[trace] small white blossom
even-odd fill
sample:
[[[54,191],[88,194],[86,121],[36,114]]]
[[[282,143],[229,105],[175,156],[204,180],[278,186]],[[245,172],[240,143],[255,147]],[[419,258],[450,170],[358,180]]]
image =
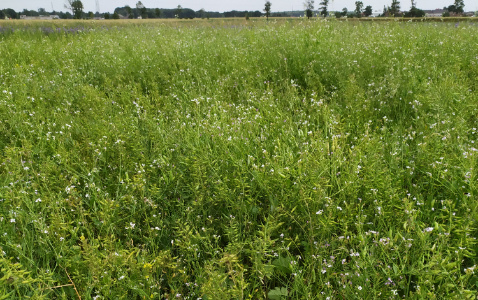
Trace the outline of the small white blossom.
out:
[[[432,227],[428,227],[424,229],[423,232],[429,232],[433,231],[434,228]]]

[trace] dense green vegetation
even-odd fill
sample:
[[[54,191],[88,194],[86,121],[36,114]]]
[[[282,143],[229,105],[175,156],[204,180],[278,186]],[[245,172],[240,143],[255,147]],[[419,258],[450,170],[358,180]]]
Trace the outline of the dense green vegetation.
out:
[[[108,23],[0,23],[0,209],[0,299],[10,299],[176,299],[468,299],[477,297],[476,255],[478,182],[478,27],[471,23],[396,23],[312,21],[255,22],[219,21]]]

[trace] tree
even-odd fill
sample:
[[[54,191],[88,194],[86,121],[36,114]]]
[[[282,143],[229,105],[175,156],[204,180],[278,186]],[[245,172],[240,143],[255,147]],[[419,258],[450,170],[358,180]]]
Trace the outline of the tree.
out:
[[[364,11],[364,16],[367,17],[371,16],[373,13],[372,6],[368,5],[368,7],[367,5]]]
[[[94,13],[91,11],[89,11],[88,14],[88,19],[94,19]]]
[[[422,10],[415,7],[412,7],[409,12],[407,12],[405,13],[405,17],[423,17],[425,16],[425,12]]]
[[[39,15],[38,12],[36,12],[32,10],[22,9],[24,10],[20,13],[23,15],[28,16],[37,16]]]
[[[458,14],[462,14],[464,11],[464,0],[455,0],[454,5],[456,7],[455,12]]]
[[[323,17],[327,17],[328,13],[327,9],[328,7],[329,0],[322,0],[322,2],[320,2],[321,7],[320,8],[320,13]]]
[[[136,8],[139,12],[141,16],[141,18],[145,19],[146,17],[147,19],[147,10],[144,4],[140,1],[139,0],[136,4]]]
[[[6,17],[3,11],[4,10],[0,10],[0,20],[7,18]]]
[[[455,0],[454,4],[447,7],[444,7],[445,12],[444,15],[449,17],[450,13],[458,14],[462,14],[464,11],[464,0]]]
[[[106,20],[110,19],[110,15],[107,11],[105,14],[104,12],[104,19]]]
[[[314,2],[316,1],[312,0],[308,0],[304,2],[304,6],[306,10],[305,12],[308,19],[309,19],[313,16]]]
[[[423,17],[425,16],[425,12],[422,10],[417,8],[416,6],[416,2],[415,0],[411,0],[411,7],[410,11],[405,13],[405,17]]]
[[[38,11],[39,15],[46,15],[47,13],[45,9],[46,8],[39,8]]]
[[[201,19],[205,19],[205,17],[206,13],[204,8],[201,8],[199,11],[199,15]]]
[[[266,14],[267,22],[269,17],[270,16],[271,8],[271,3],[270,1],[266,1],[265,3],[265,7],[264,10]]]
[[[127,16],[129,19],[133,19],[134,17],[133,11],[131,7],[127,5],[126,4],[125,8],[127,15]]]
[[[18,14],[15,12],[16,11],[10,8],[8,8],[3,11],[3,12],[6,18],[16,19],[18,18]]]
[[[189,19],[194,19],[196,16],[196,12],[193,10],[188,8],[184,8],[181,13],[180,18]]]
[[[141,8],[145,8],[145,7],[141,1],[138,1],[136,4],[136,7],[139,11]]]
[[[363,2],[361,1],[356,1],[355,4],[356,8],[355,9],[355,13],[356,17],[360,18],[362,15],[363,6]]]
[[[390,8],[389,9],[389,14],[393,16],[398,16],[400,12],[400,2],[397,0],[392,0],[392,3]]]
[[[43,10],[39,10],[35,11],[33,10],[27,11],[29,10],[24,9],[22,14],[24,14],[28,16],[37,16],[49,14],[45,11]]]
[[[120,18],[118,13],[115,11],[113,14],[112,19],[116,19],[115,20]]]
[[[348,14],[348,10],[345,6],[342,10],[341,15],[342,17],[346,17]]]
[[[134,17],[133,9],[128,5],[126,5],[122,8],[116,8],[115,10],[118,14],[130,19],[133,19]]]
[[[71,10],[74,19],[81,19],[83,12],[83,3],[80,1],[82,0],[67,0],[67,3],[65,4],[65,8]]]
[[[161,14],[162,14],[161,10],[158,8],[157,7],[154,11],[155,13],[155,17],[157,18],[161,18]]]
[[[176,18],[181,18],[180,16],[182,12],[183,9],[181,5],[178,5],[176,9],[176,15],[175,13]]]

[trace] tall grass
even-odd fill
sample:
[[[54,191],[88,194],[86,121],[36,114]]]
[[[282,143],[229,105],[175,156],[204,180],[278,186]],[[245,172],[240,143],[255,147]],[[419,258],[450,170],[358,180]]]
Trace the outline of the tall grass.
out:
[[[218,21],[194,21],[118,23],[0,23],[0,151],[0,298],[10,299],[147,299],[401,299],[471,299],[477,297],[476,252],[477,223],[478,113],[478,28],[475,24],[306,22]]]

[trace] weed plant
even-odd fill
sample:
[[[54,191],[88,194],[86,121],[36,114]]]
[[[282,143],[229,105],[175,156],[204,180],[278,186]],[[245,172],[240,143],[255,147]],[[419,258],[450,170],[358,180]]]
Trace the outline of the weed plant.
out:
[[[478,294],[477,256],[478,144],[478,27],[474,24],[342,22],[326,21],[200,21],[112,23],[102,22],[0,23],[0,299],[169,299],[475,299]]]

